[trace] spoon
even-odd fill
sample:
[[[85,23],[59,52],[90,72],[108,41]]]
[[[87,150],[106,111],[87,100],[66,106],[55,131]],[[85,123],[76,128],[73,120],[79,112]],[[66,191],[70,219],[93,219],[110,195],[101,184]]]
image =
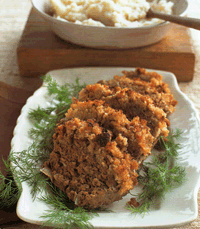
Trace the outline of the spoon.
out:
[[[178,24],[195,29],[200,30],[200,19],[184,17],[179,16],[175,15],[171,15],[158,12],[153,11],[151,8],[150,8],[147,13],[147,18],[156,18],[163,19],[163,20],[172,22]]]

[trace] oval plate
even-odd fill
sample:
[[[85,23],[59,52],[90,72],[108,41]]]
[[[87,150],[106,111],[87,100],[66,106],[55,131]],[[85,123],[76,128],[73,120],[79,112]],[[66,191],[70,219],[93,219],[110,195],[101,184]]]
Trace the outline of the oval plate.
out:
[[[126,202],[130,200],[130,195],[126,196],[121,200],[112,204],[109,208],[113,212],[104,212],[99,213],[99,217],[95,217],[91,221],[95,228],[155,228],[163,228],[183,225],[196,219],[198,215],[197,195],[200,182],[200,168],[199,164],[200,158],[200,123],[198,114],[193,104],[186,95],[181,92],[177,83],[176,78],[172,73],[168,72],[147,69],[150,71],[156,71],[163,76],[163,81],[169,84],[170,89],[178,103],[176,110],[173,114],[169,116],[172,130],[178,128],[183,132],[181,142],[181,150],[179,150],[179,164],[185,167],[187,175],[187,181],[180,187],[175,189],[166,195],[164,200],[161,203],[159,209],[152,209],[145,216],[139,215],[132,215],[129,211],[125,209]],[[30,145],[31,141],[29,137],[28,132],[32,125],[28,118],[28,114],[29,110],[38,106],[44,107],[48,105],[49,97],[46,88],[42,85],[27,101],[21,112],[14,130],[14,136],[12,140],[12,150],[19,152],[25,149]],[[61,84],[66,82],[71,83],[78,77],[81,83],[91,84],[96,82],[101,79],[109,79],[116,75],[122,75],[121,71],[124,70],[130,71],[135,69],[124,67],[93,67],[91,68],[80,68],[56,70],[46,73],[54,78]],[[50,208],[43,203],[36,199],[35,201],[31,198],[30,189],[24,181],[23,185],[23,191],[17,206],[17,215],[24,221],[35,224],[42,224],[41,216]]]

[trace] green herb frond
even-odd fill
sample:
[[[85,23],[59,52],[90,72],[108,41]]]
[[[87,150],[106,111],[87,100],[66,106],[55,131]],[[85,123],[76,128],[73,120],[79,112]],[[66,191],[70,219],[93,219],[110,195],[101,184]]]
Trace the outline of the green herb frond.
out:
[[[54,80],[49,76],[45,76],[44,75],[43,80],[47,85],[47,87],[49,94],[50,95],[54,95],[55,100],[57,100],[62,103],[71,103],[71,99],[74,97],[77,97],[80,90],[86,86],[86,84],[81,85],[78,78],[76,78],[75,83],[67,83],[63,85],[60,85]]]
[[[48,148],[50,150],[52,147],[52,136],[57,123],[64,117],[64,115],[70,107],[72,98],[77,97],[78,93],[86,84],[80,85],[78,77],[75,81],[75,83],[70,84],[60,85],[54,80],[49,76],[44,76],[43,79],[46,84],[48,91],[49,95],[53,96],[51,99],[50,104],[47,108],[43,108],[39,107],[35,109],[30,110],[29,117],[33,122],[34,127],[30,131],[30,135],[36,142],[40,141],[40,145],[44,148]]]
[[[29,119],[33,121],[39,122],[43,120],[48,119],[48,117],[51,113],[52,112],[53,112],[55,108],[53,107],[42,108],[38,106],[38,108],[34,109],[30,109],[29,114]]]
[[[26,181],[28,185],[32,188],[31,191],[32,197],[35,198],[37,194],[37,193],[41,192],[46,189],[47,184],[46,184],[48,179],[40,172],[40,168],[42,165],[49,157],[50,152],[45,150],[41,151],[41,145],[34,142],[27,148],[29,149],[19,152],[11,152],[10,157],[11,162],[12,161],[13,165],[13,169],[19,178],[21,183],[22,182]]]
[[[94,216],[98,216],[99,215],[93,212],[89,212],[84,209],[80,207],[76,207],[73,202],[68,199],[67,195],[51,183],[49,183],[50,188],[50,192],[45,196],[43,196],[39,199],[48,205],[50,205],[52,209],[47,211],[45,215],[41,217],[46,221],[44,221],[43,226],[53,226],[56,228],[62,228],[66,229],[71,228],[93,228],[91,223],[89,222]]]
[[[91,219],[92,219],[92,215],[86,212],[77,213],[78,208],[76,208],[76,211],[70,211],[70,212],[58,209],[56,210],[47,210],[45,215],[41,217],[45,220],[44,221],[43,226],[50,226],[55,228],[72,229],[84,229],[93,228],[92,224],[88,221]]]
[[[160,140],[161,147],[165,152],[159,152],[155,155],[152,156],[152,161],[144,163],[142,167],[139,172],[138,182],[143,185],[142,192],[136,198],[139,203],[140,203],[139,207],[136,207],[128,205],[127,208],[133,213],[143,213],[148,212],[153,203],[158,200],[164,199],[166,193],[176,187],[180,186],[185,180],[185,169],[177,164],[175,161],[178,155],[178,150],[180,149],[180,145],[175,141],[181,137],[181,131],[177,130],[174,134],[172,131],[165,140],[162,136]]]
[[[2,159],[6,168],[5,167],[5,172],[7,173],[6,177],[0,170],[0,209],[5,208],[9,208],[16,204],[21,194],[22,188],[21,189],[21,184],[17,176],[15,176],[15,178],[18,184],[18,187],[14,180],[12,171],[11,167],[10,162],[9,160],[5,161],[7,160]]]
[[[181,137],[182,131],[178,129],[176,129],[176,131],[171,130],[169,134],[165,139],[162,136],[159,140],[160,146],[165,150],[165,154],[163,154],[167,156],[166,157],[170,156],[174,158],[177,158],[178,154],[178,150],[180,149],[180,145],[181,144],[177,143],[180,139]]]
[[[43,196],[39,199],[43,201],[47,204],[50,205],[56,209],[66,209],[67,207],[67,210],[76,208],[75,207],[74,202],[70,201],[68,197],[67,198],[67,194],[62,191],[53,184],[50,182],[48,182],[49,191],[51,191],[47,194],[49,195]]]

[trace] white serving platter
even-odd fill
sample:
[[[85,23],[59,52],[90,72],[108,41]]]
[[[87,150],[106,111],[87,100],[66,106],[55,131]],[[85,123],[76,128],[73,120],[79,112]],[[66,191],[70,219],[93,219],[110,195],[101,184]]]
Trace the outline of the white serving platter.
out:
[[[200,158],[200,123],[198,114],[193,104],[186,95],[181,92],[177,83],[176,78],[172,73],[163,71],[156,71],[163,75],[163,81],[169,84],[170,89],[178,103],[176,110],[173,114],[169,116],[172,130],[178,128],[183,132],[180,142],[181,146],[178,160],[180,165],[185,167],[187,175],[186,176],[187,180],[182,186],[173,190],[165,196],[158,209],[151,209],[148,214],[142,215],[133,215],[125,208],[126,202],[130,200],[131,196],[127,195],[121,200],[112,204],[109,208],[113,212],[100,212],[98,217],[92,218],[91,223],[96,228],[162,228],[179,226],[190,222],[196,219],[198,215],[197,195],[200,183],[200,168],[199,164]],[[31,109],[39,106],[46,107],[50,99],[47,93],[46,87],[42,86],[29,98],[24,106],[18,119],[17,124],[14,130],[14,136],[11,143],[13,151],[19,152],[27,148],[31,142],[28,132],[32,125],[28,117],[28,113]],[[134,70],[134,68],[120,67],[90,67],[86,68],[79,68],[55,70],[46,74],[56,79],[60,84],[68,82],[74,82],[77,77],[79,78],[81,83],[91,84],[96,82],[101,79],[108,79],[117,74],[122,75],[121,70]],[[33,200],[30,193],[30,188],[26,182],[22,183],[23,191],[17,205],[17,215],[24,221],[35,224],[42,224],[41,217],[49,207],[37,199]],[[148,70],[152,72],[157,70]]]

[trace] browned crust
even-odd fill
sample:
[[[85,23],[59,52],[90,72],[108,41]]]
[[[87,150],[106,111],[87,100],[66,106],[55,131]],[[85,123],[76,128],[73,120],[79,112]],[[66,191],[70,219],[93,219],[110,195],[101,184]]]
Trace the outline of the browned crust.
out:
[[[147,125],[150,129],[151,133],[155,139],[155,142],[159,136],[167,136],[169,131],[168,132],[167,126],[169,125],[169,121],[166,117],[166,113],[161,109],[155,106],[154,102],[152,100],[149,96],[144,96],[138,93],[127,88],[123,89],[119,87],[115,88],[115,90],[111,90],[107,85],[94,84],[92,85],[87,85],[86,88],[82,89],[79,95],[79,101],[88,101],[97,99],[98,100],[100,99],[106,102],[110,106],[115,109],[120,110],[124,113],[129,120],[132,120],[133,118],[138,116],[142,119],[147,120]]]
[[[43,165],[51,170],[53,183],[68,195],[69,199],[73,201],[78,205],[89,209],[93,208],[102,207],[110,204],[115,201],[119,200],[131,190],[137,183],[137,175],[138,163],[131,158],[130,154],[126,154],[127,142],[123,141],[123,137],[120,135],[116,141],[111,140],[112,136],[111,132],[106,131],[97,123],[92,120],[83,121],[77,118],[72,119],[64,122],[57,127],[53,137],[54,145],[54,149],[50,156],[50,159]],[[108,135],[107,142],[102,145],[100,139],[106,132]]]
[[[121,134],[123,137],[127,138],[128,144],[128,151],[134,158],[138,161],[141,156],[147,158],[145,157],[151,153],[152,146],[154,139],[151,134],[149,129],[146,125],[146,121],[142,120],[138,117],[136,117],[130,121],[122,111],[118,111],[112,108],[103,101],[101,100],[95,100],[93,101],[88,101],[84,102],[76,101],[71,107],[66,114],[66,121],[76,117],[82,120],[92,119],[105,129],[110,130],[113,134],[113,138],[115,138]]]
[[[107,81],[103,80],[99,81],[99,83],[106,85],[108,85],[113,91],[116,87],[127,88],[128,88],[139,93],[143,95],[149,95],[154,102],[156,106],[162,109],[166,114],[170,114],[174,112],[175,110],[175,106],[177,105],[177,101],[176,101],[171,93],[170,89],[168,85],[162,81],[162,76],[159,74],[155,72],[148,72],[144,69],[140,68],[136,68],[136,70],[134,71],[123,71],[124,75],[125,76],[119,77],[121,76],[116,76],[115,75],[113,79]]]

